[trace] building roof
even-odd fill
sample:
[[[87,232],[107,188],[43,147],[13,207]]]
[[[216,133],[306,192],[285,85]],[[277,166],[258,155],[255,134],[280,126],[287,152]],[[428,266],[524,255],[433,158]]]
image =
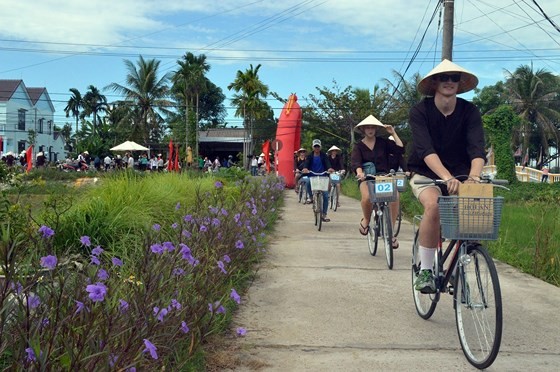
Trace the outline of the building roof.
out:
[[[21,80],[4,80],[0,79],[0,101],[8,101],[21,83],[24,82],[20,79]]]
[[[207,130],[199,132],[199,138],[200,142],[249,142],[249,139],[244,128],[212,128]]]
[[[35,105],[43,93],[46,92],[46,88],[42,87],[28,87],[27,90],[31,100],[34,105]]]

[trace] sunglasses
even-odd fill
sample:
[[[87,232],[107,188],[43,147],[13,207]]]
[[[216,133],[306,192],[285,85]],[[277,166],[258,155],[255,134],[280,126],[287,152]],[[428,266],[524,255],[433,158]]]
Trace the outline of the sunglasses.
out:
[[[460,81],[461,77],[461,74],[439,74],[433,77],[434,80],[438,80],[440,82],[446,82],[450,80],[455,83]]]

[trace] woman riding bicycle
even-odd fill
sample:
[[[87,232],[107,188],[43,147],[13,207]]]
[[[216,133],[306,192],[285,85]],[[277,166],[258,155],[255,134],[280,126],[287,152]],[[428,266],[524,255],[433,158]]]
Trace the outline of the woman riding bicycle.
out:
[[[301,147],[297,152],[297,156],[295,160],[294,167],[295,167],[294,171],[296,172],[295,183],[297,186],[300,181],[304,183],[305,191],[306,189],[305,203],[311,202],[311,195],[307,193],[307,185],[309,182],[308,176],[304,175],[302,172],[304,168],[307,154],[307,150]],[[298,187],[295,188],[296,193],[298,193]]]
[[[391,125],[385,125],[372,115],[370,115],[355,126],[354,130],[363,134],[364,138],[355,144],[351,154],[351,167],[356,173],[359,182],[359,186],[361,194],[361,204],[363,215],[360,225],[359,230],[362,235],[368,235],[370,219],[373,208],[369,195],[369,191],[366,183],[362,182],[365,178],[366,174],[384,174],[389,173],[391,169],[389,162],[390,156],[401,156],[404,152],[404,147],[402,142],[395,130]],[[390,203],[392,223],[394,226],[398,212],[398,200]],[[381,129],[393,136],[394,141],[376,136]],[[397,238],[393,238],[393,248],[398,248],[399,244]],[[371,170],[365,169],[369,166],[373,166]]]
[[[413,150],[409,157],[408,166],[413,175],[410,184],[413,192],[423,206],[424,212],[419,229],[419,253],[421,261],[421,271],[415,283],[415,289],[425,293],[432,293],[436,291],[432,270],[434,262],[434,253],[437,248],[440,237],[438,198],[443,191],[437,186],[420,186],[415,184],[415,180],[439,179],[447,181],[445,191],[452,195],[458,193],[460,182],[454,177],[467,174],[469,178],[466,182],[476,182],[480,180],[480,175],[485,162],[485,152],[484,135],[480,113],[476,106],[462,98],[457,98],[457,94],[469,91],[476,87],[478,80],[474,74],[447,60],[443,61],[425,76],[418,85],[418,91],[427,97],[411,109],[409,122],[412,130]]]
[[[341,154],[341,149],[334,145],[328,150],[327,149],[327,154],[331,163],[331,165],[335,172],[340,172],[340,174],[344,174],[344,169]],[[339,181],[336,185],[340,196],[340,190],[341,186]],[[338,206],[339,208],[340,204],[337,200],[337,208]]]

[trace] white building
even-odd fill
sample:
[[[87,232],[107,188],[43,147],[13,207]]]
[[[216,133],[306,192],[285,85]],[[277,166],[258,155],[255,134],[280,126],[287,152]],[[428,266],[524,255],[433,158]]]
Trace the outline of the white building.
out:
[[[34,155],[40,151],[44,153],[47,161],[63,160],[66,154],[64,141],[60,133],[54,131],[54,107],[45,87],[26,87],[23,80],[0,80],[0,151],[6,153],[10,151],[17,155],[24,151],[30,146],[29,139],[29,130],[34,130],[37,135],[33,151]]]

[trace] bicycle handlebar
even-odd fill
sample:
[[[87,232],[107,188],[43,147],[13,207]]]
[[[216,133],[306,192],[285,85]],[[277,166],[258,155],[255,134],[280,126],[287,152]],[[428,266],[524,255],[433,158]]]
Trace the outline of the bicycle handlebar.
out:
[[[502,187],[507,189],[507,188],[503,186],[509,184],[509,181],[504,179],[498,179],[482,178],[476,183],[487,184],[491,184],[493,185]],[[432,179],[430,180],[416,180],[415,179],[414,184],[421,185],[437,185],[446,184],[447,180],[436,179]],[[461,177],[462,176],[458,176],[454,178]]]
[[[326,171],[318,173],[311,171],[307,171],[309,172],[302,172],[302,174],[310,174],[318,176],[322,176],[330,174],[328,173],[330,172]]]

